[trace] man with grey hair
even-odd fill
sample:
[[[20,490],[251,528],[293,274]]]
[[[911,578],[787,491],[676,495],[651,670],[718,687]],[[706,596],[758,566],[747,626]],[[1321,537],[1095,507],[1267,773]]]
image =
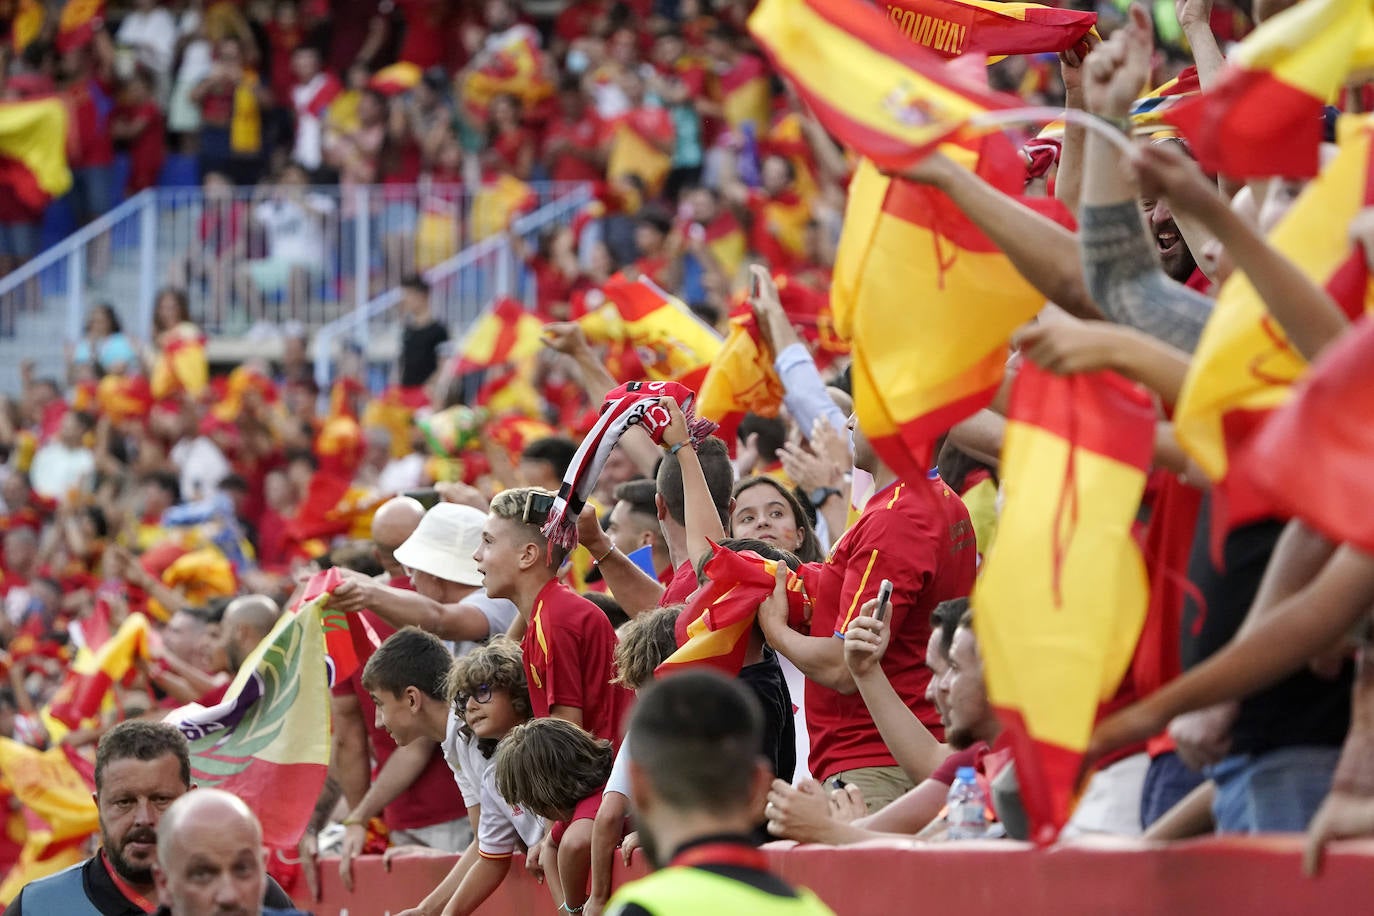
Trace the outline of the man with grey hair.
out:
[[[262,903],[267,880],[260,822],[241,799],[223,790],[207,789],[187,793],[171,804],[163,815],[157,841],[157,858],[153,871],[161,906],[154,912],[159,916],[282,916],[302,913],[298,910],[265,908]]]

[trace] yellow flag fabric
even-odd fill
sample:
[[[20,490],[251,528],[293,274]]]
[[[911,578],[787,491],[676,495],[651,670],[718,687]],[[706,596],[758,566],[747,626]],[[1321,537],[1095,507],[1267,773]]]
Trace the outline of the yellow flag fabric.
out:
[[[636,348],[650,381],[677,381],[697,392],[709,367],[720,351],[722,340],[716,332],[693,314],[686,305],[643,276],[632,281],[617,273],[603,287],[604,303],[578,320],[591,343],[627,343]]]
[[[860,425],[884,461],[904,479],[919,480],[928,470],[933,442],[952,425],[989,403],[1002,378],[1012,332],[1036,313],[1045,301],[952,201],[933,188],[888,178],[865,160],[853,177],[832,283],[831,306],[838,335],[852,343],[854,399]],[[978,173],[1005,193],[1019,194],[1023,171],[1009,142],[999,134],[981,140]],[[1042,201],[1055,214],[1064,216],[1056,201]]]
[[[1175,413],[1175,431],[1181,445],[1216,484],[1220,512],[1213,522],[1214,535],[1220,537],[1231,527],[1254,520],[1267,511],[1243,480],[1229,476],[1235,457],[1264,418],[1290,398],[1293,385],[1305,372],[1308,364],[1292,346],[1247,277],[1238,271],[1223,286],[1192,361]],[[1370,186],[1372,124],[1368,121],[1353,126],[1343,138],[1339,154],[1307,189],[1272,233],[1269,241],[1311,278],[1327,288],[1352,318],[1366,311],[1374,301],[1369,298],[1363,252],[1352,245],[1346,229],[1357,212],[1374,200],[1374,187]]]
[[[655,147],[628,124],[621,124],[615,130],[607,163],[607,178],[611,183],[621,182],[632,176],[638,176],[651,196],[657,195],[671,167],[671,157]]]
[[[72,176],[67,160],[66,147],[69,125],[67,109],[63,101],[55,97],[32,101],[0,103],[0,177],[20,202],[31,209],[40,210],[52,199],[66,193],[72,185]]]
[[[140,614],[131,614],[109,640],[95,651],[82,647],[50,705],[53,718],[73,729],[97,715],[107,694],[130,670],[137,660],[149,658],[150,625],[148,618]]]
[[[198,398],[208,386],[209,378],[208,362],[205,350],[205,335],[191,323],[183,323],[166,333],[166,338],[159,348],[150,381],[152,396],[158,400],[183,393],[192,398]]]
[[[744,414],[753,413],[763,416],[776,416],[782,404],[783,390],[781,382],[773,368],[771,353],[761,339],[756,320],[752,314],[744,314],[731,319],[729,333],[706,374],[696,404],[696,414],[718,423],[723,431],[718,434],[728,442],[733,442],[733,431]]]
[[[20,859],[0,885],[0,904],[9,904],[26,883],[54,873],[85,858],[83,844],[85,839],[99,828],[97,810],[91,796],[92,788],[73,765],[67,750],[63,746],[41,752],[7,738],[0,738],[0,777],[29,813],[29,831]]]
[[[532,208],[538,202],[535,193],[529,185],[514,176],[503,174],[493,181],[482,185],[474,195],[469,223],[471,235],[471,241],[475,242],[506,231],[520,213]]]
[[[1100,704],[1113,696],[1130,663],[1149,602],[1146,570],[1132,532],[1153,451],[1154,411],[1146,392],[1114,375],[1055,376],[1033,365],[1023,365],[1014,385],[1001,463],[1005,501],[997,536],[973,595],[974,621],[989,699],[1004,724],[1015,755],[1022,796],[1036,842],[1051,843],[1070,813],[1075,782]]]

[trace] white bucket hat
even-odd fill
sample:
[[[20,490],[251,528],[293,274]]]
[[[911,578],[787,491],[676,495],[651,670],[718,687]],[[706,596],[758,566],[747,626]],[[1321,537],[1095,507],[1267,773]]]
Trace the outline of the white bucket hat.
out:
[[[443,580],[471,586],[481,586],[484,580],[473,556],[479,544],[487,514],[473,507],[440,502],[426,512],[416,529],[394,552],[395,560],[406,568],[423,572]]]

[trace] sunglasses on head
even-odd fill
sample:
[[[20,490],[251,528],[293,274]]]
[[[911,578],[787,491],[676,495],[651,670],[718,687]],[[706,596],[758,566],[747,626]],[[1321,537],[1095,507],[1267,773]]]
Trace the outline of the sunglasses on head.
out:
[[[531,491],[526,498],[523,513],[523,523],[542,526],[547,520],[549,514],[554,506],[555,496]]]

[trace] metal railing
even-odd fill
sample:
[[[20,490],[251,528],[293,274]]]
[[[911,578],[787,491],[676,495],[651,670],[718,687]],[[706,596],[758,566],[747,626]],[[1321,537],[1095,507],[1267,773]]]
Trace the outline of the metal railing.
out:
[[[453,256],[423,272],[431,287],[431,307],[436,318],[455,331],[458,337],[496,297],[511,295],[533,305],[537,291],[533,276],[517,262],[506,234],[494,234],[475,242]],[[366,356],[380,349],[389,354],[399,350],[400,324],[391,313],[401,300],[400,290],[392,286],[345,315],[320,327],[314,337],[315,378],[322,392],[332,380],[338,359],[349,344]],[[590,185],[562,185],[559,194],[548,199],[535,211],[514,220],[511,231],[529,243],[549,227],[567,225],[594,198]],[[384,378],[391,367],[372,358],[370,379]],[[376,348],[380,340],[390,345]]]

